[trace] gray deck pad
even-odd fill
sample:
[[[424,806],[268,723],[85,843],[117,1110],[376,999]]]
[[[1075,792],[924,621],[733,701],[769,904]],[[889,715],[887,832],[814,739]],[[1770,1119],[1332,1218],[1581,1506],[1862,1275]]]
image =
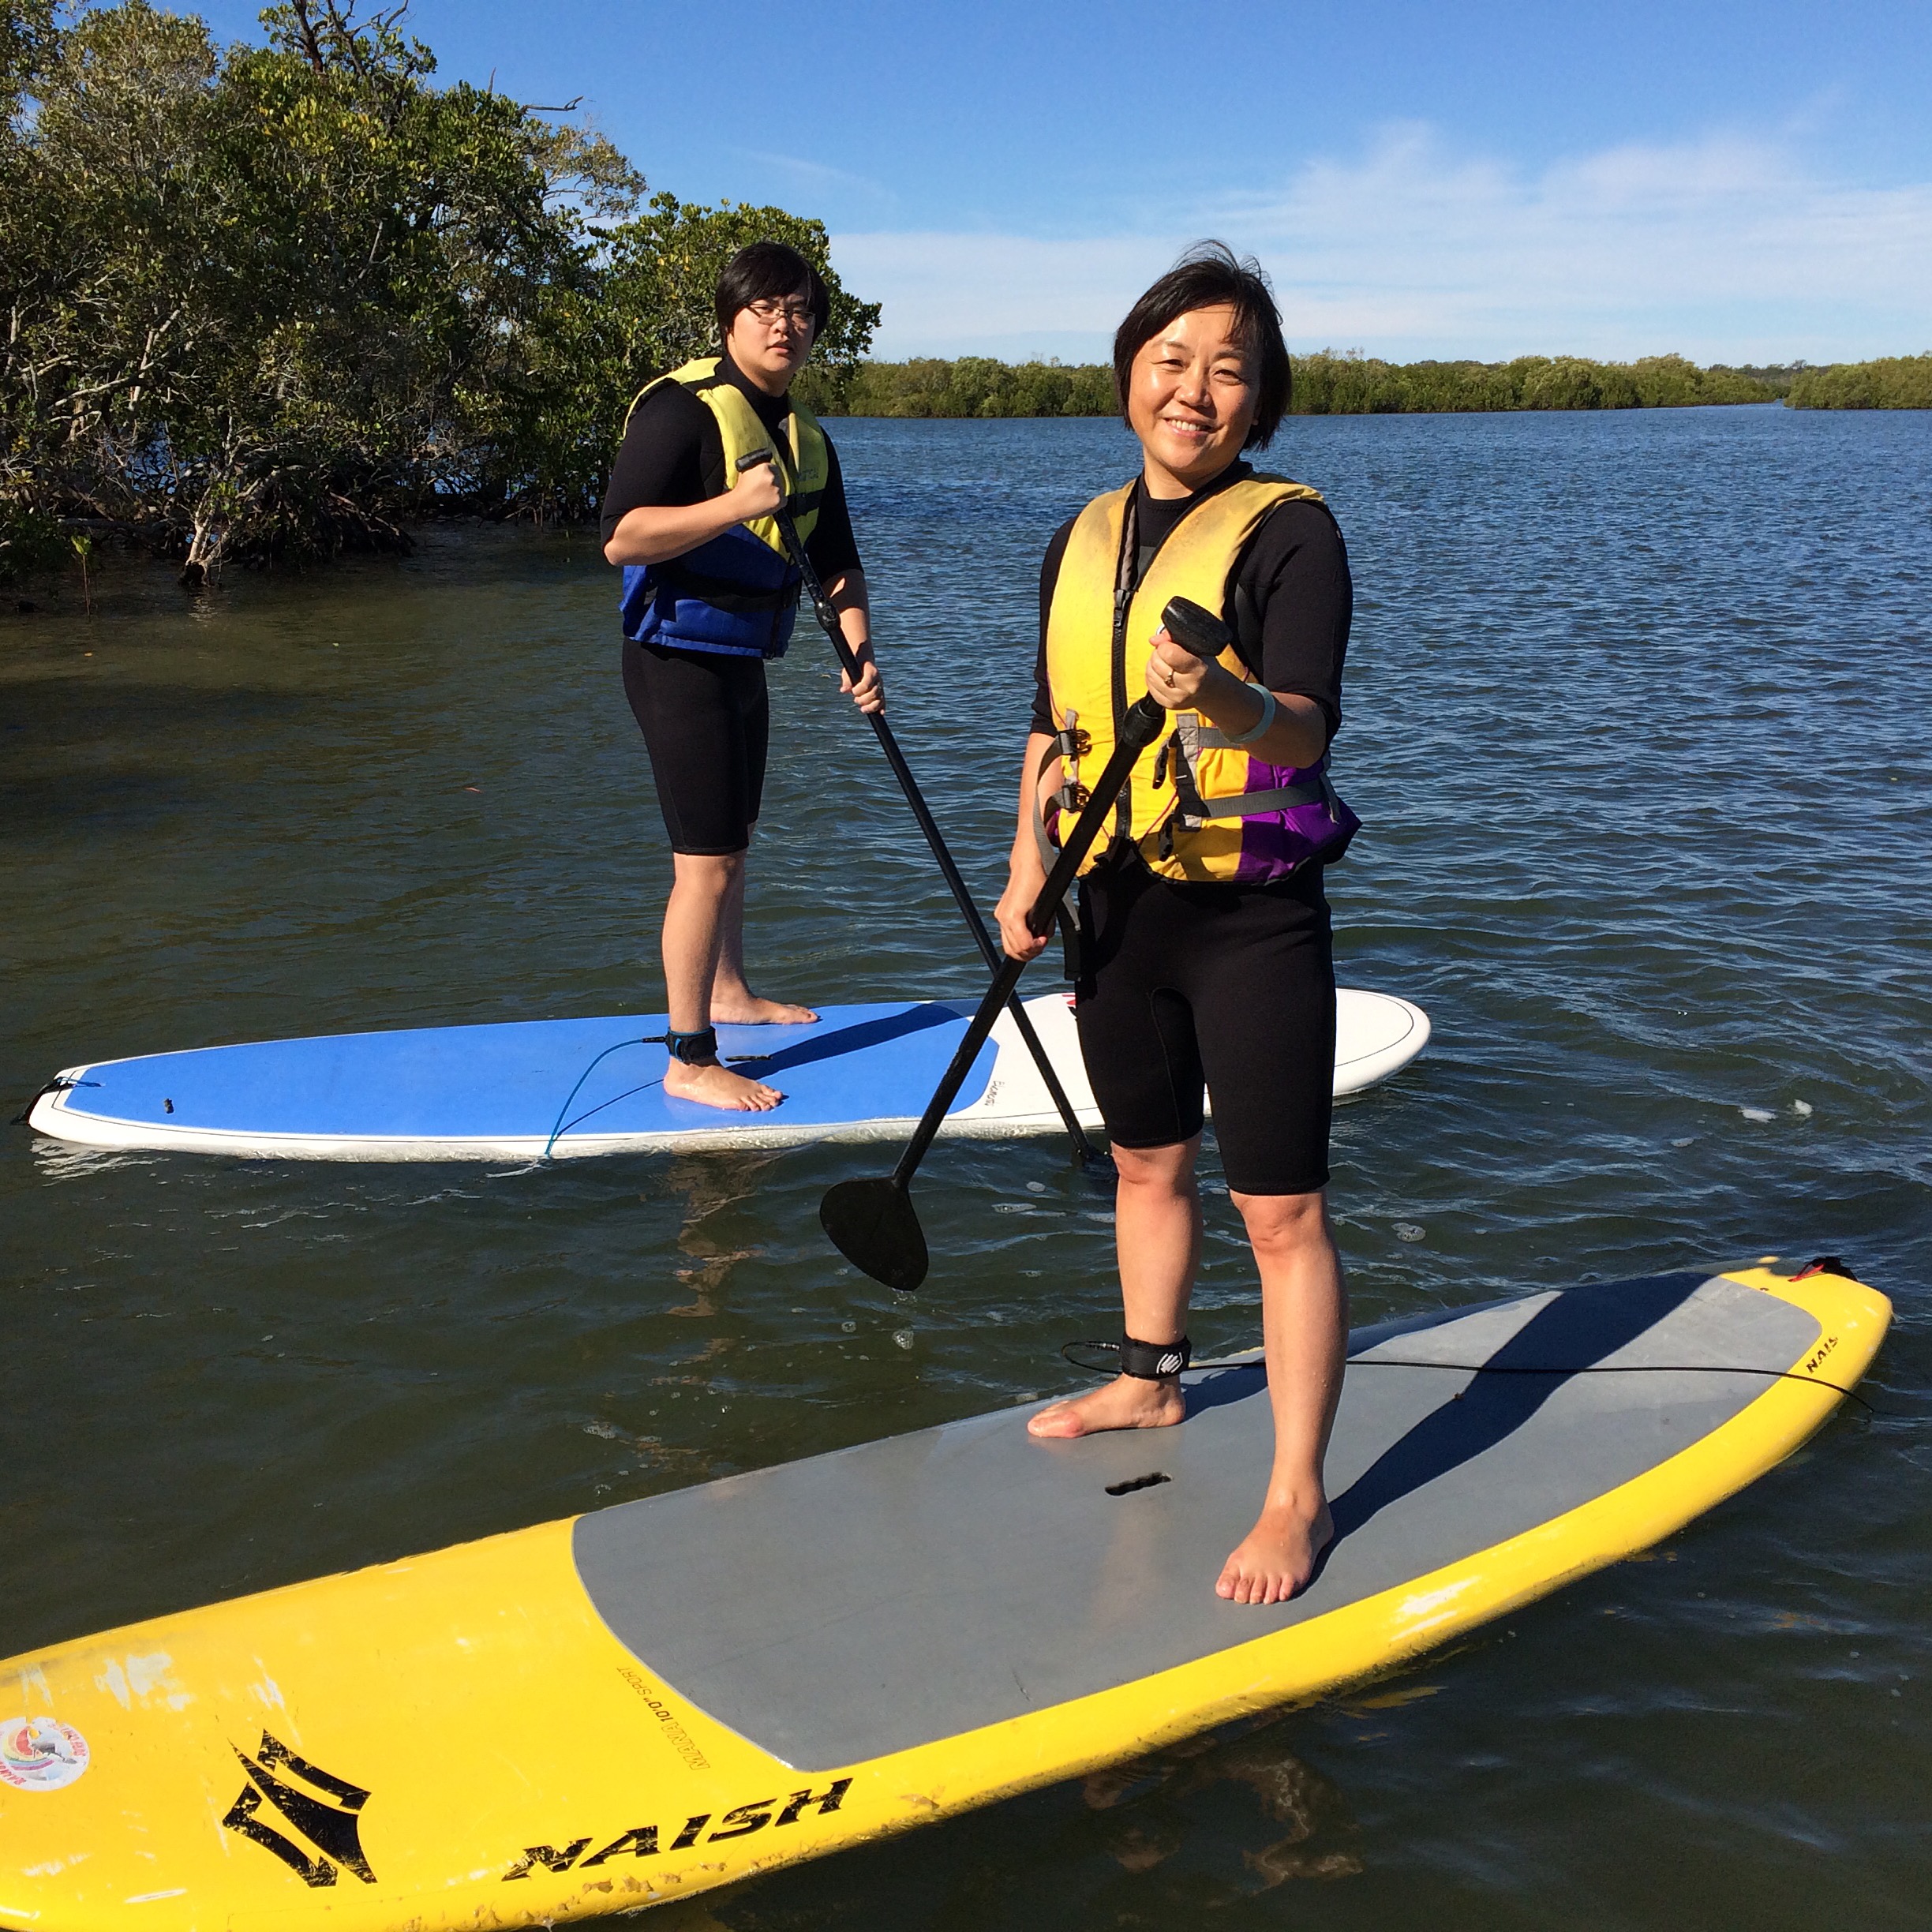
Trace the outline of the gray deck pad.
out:
[[[1259,1361],[1190,1372],[1188,1421],[1178,1428],[1044,1443],[1027,1436],[1022,1406],[614,1507],[580,1518],[573,1545],[580,1577],[605,1623],[649,1668],[716,1718],[792,1766],[818,1770],[853,1764],[1129,1683],[1331,1612],[1523,1533],[1626,1482],[1705,1436],[1765,1391],[1765,1372],[1787,1371],[1819,1333],[1814,1320],[1788,1302],[1702,1273],[1681,1273],[1552,1293],[1356,1334],[1327,1472],[1339,1534],[1313,1585],[1294,1603],[1264,1608],[1226,1604],[1212,1593],[1221,1563],[1254,1522],[1270,1466],[1272,1425]],[[1107,1487],[1159,1472],[1170,1480],[1114,1496]]]

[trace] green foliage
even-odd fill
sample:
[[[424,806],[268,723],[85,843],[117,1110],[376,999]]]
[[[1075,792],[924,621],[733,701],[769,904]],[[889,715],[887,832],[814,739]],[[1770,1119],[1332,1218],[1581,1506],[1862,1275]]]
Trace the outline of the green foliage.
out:
[[[716,209],[680,202],[672,194],[654,196],[642,217],[610,230],[605,283],[607,300],[626,320],[636,355],[653,370],[665,370],[716,349],[718,338],[711,299],[717,277],[733,253],[757,241],[773,241],[789,245],[811,261],[827,283],[832,298],[828,324],[814,345],[814,365],[837,374],[850,369],[863,354],[880,320],[880,305],[861,303],[842,289],[829,263],[829,240],[823,224],[776,208],[724,203]]]
[[[9,121],[18,110],[23,93],[30,90],[54,51],[58,39],[55,21],[55,0],[0,0],[0,95],[7,100]]]
[[[1782,399],[1788,394],[1795,375],[1805,366],[1801,363],[1795,365],[1713,365],[1709,374],[1742,377],[1760,384],[1777,398]]]
[[[353,0],[291,0],[264,13],[268,43],[216,52],[202,23],[133,0],[86,13],[63,30],[43,0],[0,0],[0,74],[11,89],[0,152],[0,572],[43,567],[61,516],[99,518],[183,559],[185,576],[202,582],[227,561],[327,556],[346,547],[404,545],[410,519],[458,507],[496,515],[582,515],[595,510],[626,401],[649,376],[713,344],[710,305],[717,269],[742,241],[781,238],[825,264],[823,227],[776,210],[644,201],[645,182],[608,143],[489,90],[435,85],[429,51],[397,30],[400,7],[358,21]],[[833,283],[834,316],[824,348],[841,369],[863,353],[879,315]]]
[[[1858,364],[1842,364],[1797,371],[1791,383],[1788,400],[1792,407],[1819,409],[1932,409],[1932,352],[1918,356],[1882,358]]]
[[[1677,355],[1649,358],[1627,365],[1598,363],[1582,358],[1525,357],[1503,364],[1428,361],[1399,365],[1354,354],[1321,351],[1294,358],[1292,413],[1309,414],[1653,407],[1771,400],[1779,391],[1754,373],[1723,368],[1702,369]],[[819,377],[809,399],[821,413],[868,416],[934,417],[1114,414],[1117,409],[1110,365],[1007,365],[981,358],[860,363],[844,378]]]
[[[10,491],[0,495],[0,584],[9,584],[51,572],[64,562],[69,553],[64,527],[58,518],[41,511],[21,494]]]
[[[987,358],[969,358],[953,361],[919,358],[904,364],[859,362],[843,374],[812,373],[811,406],[827,414],[907,417],[1017,417],[1106,415],[1115,412],[1112,371],[1107,365],[1063,365],[1056,362],[1009,365]]]
[[[1522,357],[1506,363],[1425,361],[1398,365],[1360,355],[1324,351],[1295,358],[1293,409],[1297,414],[1408,413],[1662,407],[1768,401],[1775,395],[1769,386],[1740,372],[1720,368],[1705,370],[1676,355],[1648,358],[1628,364],[1601,363],[1580,358]]]
[[[829,240],[822,224],[777,208],[724,203],[713,209],[660,193],[635,217],[597,231],[600,253],[593,271],[575,286],[552,289],[544,304],[541,327],[529,331],[522,372],[475,399],[479,416],[491,421],[493,446],[525,465],[523,474],[496,480],[537,513],[578,517],[595,513],[616,432],[630,399],[650,379],[719,347],[712,294],[723,265],[739,247],[762,239],[786,242],[810,260],[826,282],[832,298],[828,325],[814,345],[812,369],[839,382],[869,344],[881,311],[844,291],[829,262]]]

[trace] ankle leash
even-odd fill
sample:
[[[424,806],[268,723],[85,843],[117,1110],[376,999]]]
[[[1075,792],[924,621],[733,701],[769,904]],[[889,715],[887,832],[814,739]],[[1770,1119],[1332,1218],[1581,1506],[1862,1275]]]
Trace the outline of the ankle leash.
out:
[[[715,1028],[709,1026],[701,1030],[683,1032],[669,1031],[660,1035],[642,1036],[641,1043],[665,1043],[671,1057],[687,1065],[707,1065],[721,1060]],[[768,1060],[773,1057],[769,1053],[723,1056],[731,1064]]]
[[[692,1032],[668,1031],[661,1035],[644,1036],[644,1043],[665,1043],[671,1057],[688,1065],[713,1063],[718,1059],[717,1034],[714,1028],[710,1026]]]
[[[1189,1367],[1192,1358],[1191,1342],[1185,1336],[1173,1344],[1151,1344],[1124,1335],[1120,1341],[1088,1340],[1073,1342],[1061,1346],[1062,1357],[1077,1368],[1103,1371],[1110,1365],[1130,1377],[1156,1381],[1175,1380]],[[1071,1352],[1075,1350],[1096,1350],[1115,1358],[1111,1364],[1085,1361]]]

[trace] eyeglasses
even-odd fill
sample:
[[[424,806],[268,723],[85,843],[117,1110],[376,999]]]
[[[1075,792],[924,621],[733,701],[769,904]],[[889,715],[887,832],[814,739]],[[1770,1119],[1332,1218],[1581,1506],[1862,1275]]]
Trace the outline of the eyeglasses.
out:
[[[781,321],[788,329],[803,329],[814,322],[814,311],[809,304],[762,299],[746,304],[746,309],[759,324],[766,326]]]

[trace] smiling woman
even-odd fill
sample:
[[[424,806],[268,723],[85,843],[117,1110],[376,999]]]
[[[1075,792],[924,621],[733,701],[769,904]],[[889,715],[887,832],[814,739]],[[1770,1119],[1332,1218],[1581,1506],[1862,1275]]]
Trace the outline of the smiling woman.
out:
[[[1332,1530],[1321,1473],[1339,1382],[1346,1301],[1325,1208],[1331,1093],[1318,1076],[1334,1051],[1335,995],[1323,863],[1341,855],[1356,825],[1325,777],[1352,604],[1346,551],[1319,493],[1240,460],[1272,437],[1290,400],[1290,369],[1271,291],[1256,265],[1211,242],[1194,249],[1137,301],[1115,336],[1114,373],[1120,406],[1144,453],[1139,478],[1097,499],[1053,538],[1043,571],[1038,692],[1000,925],[1009,954],[1030,958],[1044,946],[1025,919],[1044,882],[1050,846],[1046,816],[1084,804],[1081,760],[1106,762],[1142,686],[1172,721],[1130,776],[1111,845],[1082,869],[1076,1004],[1082,1052],[1119,1170],[1115,1233],[1125,1311],[1120,1376],[1106,1388],[1041,1412],[1028,1426],[1038,1437],[1169,1425],[1183,1420],[1186,1313],[1203,1234],[1196,1175],[1207,1087],[1230,1190],[1260,1267],[1276,1456],[1260,1519],[1221,1570],[1218,1593],[1241,1604],[1283,1602],[1305,1588]],[[1223,618],[1233,640],[1217,660],[1199,657],[1168,633],[1162,614],[1178,597]]]
[[[1245,447],[1267,446],[1292,399],[1292,369],[1271,298],[1257,274],[1227,274],[1232,259],[1212,244],[1210,249],[1186,260],[1140,298],[1116,332],[1113,367],[1123,413],[1143,441],[1152,493],[1164,497],[1186,496],[1220,472]],[[1206,382],[1207,395],[1197,400],[1189,387],[1196,373]],[[1153,481],[1157,469],[1169,487]]]

